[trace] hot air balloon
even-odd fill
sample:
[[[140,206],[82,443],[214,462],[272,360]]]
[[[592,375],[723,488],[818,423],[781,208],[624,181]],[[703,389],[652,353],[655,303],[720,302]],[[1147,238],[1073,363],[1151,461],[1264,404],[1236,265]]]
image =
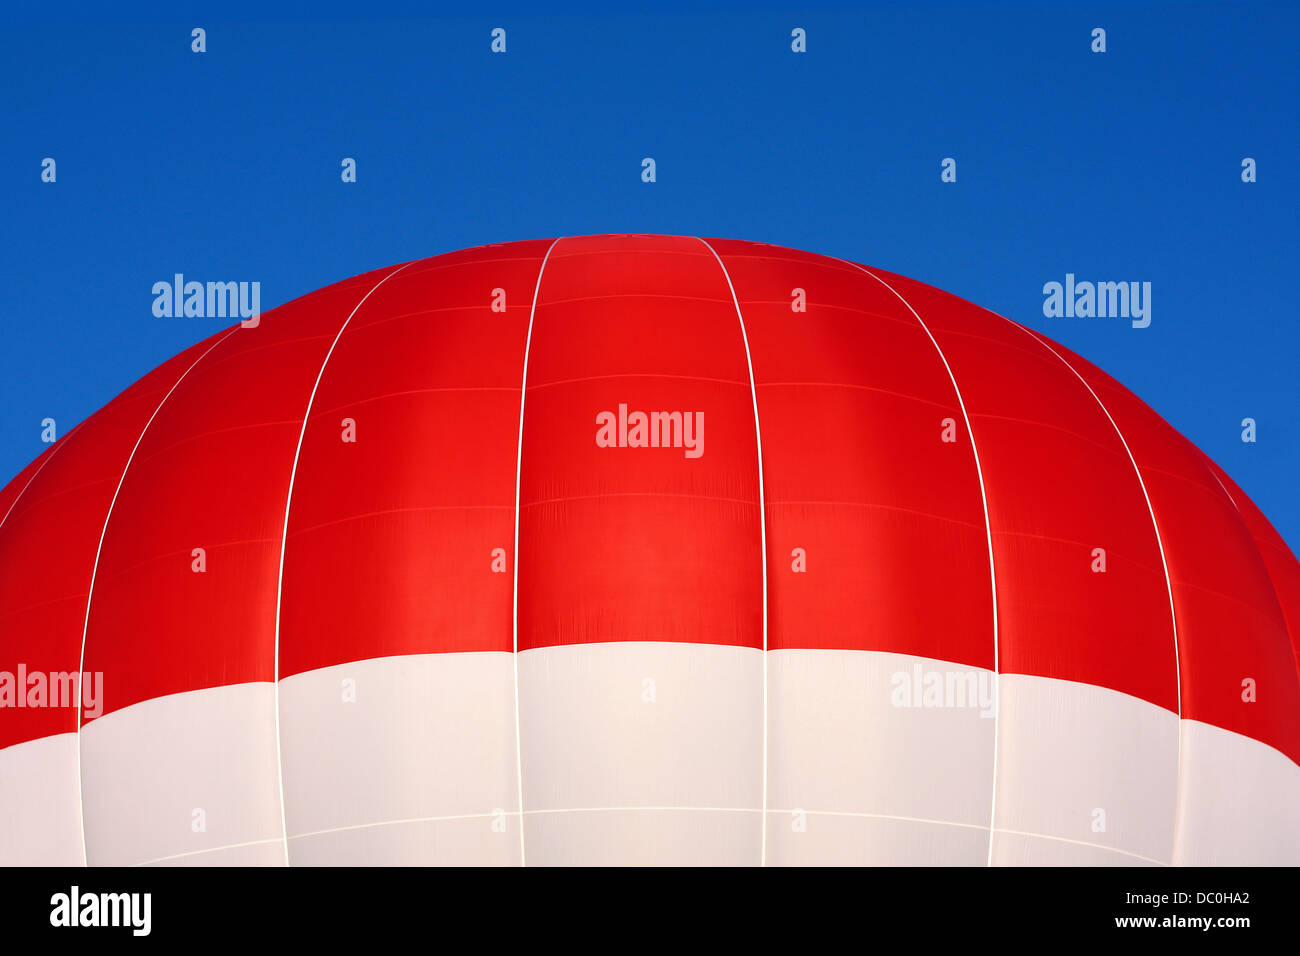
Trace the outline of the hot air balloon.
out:
[[[197,344],[147,374],[31,462],[0,495],[0,864],[724,864],[1263,864],[1300,862],[1300,565],[1262,514],[1223,471],[1113,378],[1044,336],[930,286],[854,262],[750,241],[608,234],[483,246],[369,272],[309,294]]]

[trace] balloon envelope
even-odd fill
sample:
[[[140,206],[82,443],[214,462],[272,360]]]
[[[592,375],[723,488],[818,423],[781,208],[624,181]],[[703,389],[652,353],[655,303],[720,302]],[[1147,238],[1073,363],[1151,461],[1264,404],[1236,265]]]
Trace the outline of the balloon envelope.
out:
[[[1295,643],[1300,620],[1300,565],[1261,513],[1215,464],[1106,373],[1041,335],[925,284],[839,259],[738,240],[613,234],[490,245],[378,270],[321,289],[196,345],[155,369],[70,432],[0,491],[0,672],[11,676],[0,732],[0,862],[31,864],[1192,864],[1300,862],[1300,694]]]

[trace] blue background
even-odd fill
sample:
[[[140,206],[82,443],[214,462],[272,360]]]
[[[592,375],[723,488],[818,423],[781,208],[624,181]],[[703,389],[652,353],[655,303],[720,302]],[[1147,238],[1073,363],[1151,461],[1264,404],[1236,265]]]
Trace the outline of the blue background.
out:
[[[1222,465],[1258,503],[1294,549],[1300,544],[1295,313],[1300,4],[919,3],[830,7],[655,2],[627,15],[568,3],[543,19],[518,2],[468,17],[429,5],[225,3],[205,10],[160,5],[15,10],[0,40],[0,192],[5,252],[0,259],[0,483],[41,452],[40,420],[55,418],[61,435],[141,375],[228,321],[153,317],[151,285],[178,272],[199,280],[261,280],[263,310],[357,272],[472,245],[536,237],[614,231],[745,237],[853,259],[919,278],[1042,331],[1107,369]],[[1078,279],[1152,282],[1152,326],[1138,331],[1122,319],[1043,317],[1043,282]],[[492,27],[508,29],[508,53],[488,52]],[[208,53],[190,53],[191,27],[207,28]],[[958,159],[958,183],[940,183],[940,159]],[[358,159],[358,183],[340,182],[342,157]],[[790,52],[792,27],[807,29],[808,53]],[[39,181],[44,156],[57,159],[57,184]],[[1240,161],[1257,159],[1259,182],[1242,184]],[[655,157],[659,181],[642,184],[640,160]],[[1090,31],[1107,29],[1108,53],[1092,54]],[[1243,444],[1240,421],[1257,419],[1258,443]]]

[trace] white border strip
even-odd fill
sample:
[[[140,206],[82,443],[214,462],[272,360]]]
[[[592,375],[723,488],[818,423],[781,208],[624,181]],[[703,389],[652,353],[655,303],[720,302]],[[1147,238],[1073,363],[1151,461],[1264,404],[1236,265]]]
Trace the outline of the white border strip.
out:
[[[1181,767],[1182,719],[1181,676],[1177,621],[1168,566],[1156,516],[1141,471],[1123,434],[1104,403],[1080,373],[1043,338],[1028,328],[1005,318],[1000,317],[1042,345],[1075,375],[1093,397],[1112,425],[1124,448],[1139,482],[1151,519],[1162,563],[1169,603],[1171,624],[1174,638],[1174,658],[1176,673],[1178,716],[1178,759],[1175,783],[1175,807],[1173,818],[1175,825],[1174,842],[1171,846],[1172,859],[1177,857],[1176,844],[1179,827],[1178,823],[1181,804],[1179,797],[1182,782]]]
[[[413,260],[389,272],[360,299],[337,332],[325,356],[312,388],[304,414],[290,475],[286,499],[277,582],[277,590],[274,641],[274,672],[273,679],[275,710],[275,734],[277,774],[285,865],[289,866],[288,835],[283,780],[283,764],[281,752],[280,699],[279,687],[280,679],[280,638],[282,590],[288,527],[293,489],[302,446],[315,398],[326,367],[342,335],[363,304],[375,291],[392,277],[418,260]]]
[[[159,403],[145,424],[131,450],[107,510],[96,551],[87,597],[78,670],[79,680],[84,671],[86,639],[97,570],[108,525],[118,497],[136,453],[148,430],[166,402],[189,374],[208,354],[243,326],[237,326],[229,331],[206,350],[183,372]],[[84,864],[89,865],[85,832],[84,800],[81,769],[81,752],[80,741],[82,726],[82,709],[79,705],[75,709],[77,718],[76,733],[77,783],[78,793],[78,811],[81,827],[81,840]]]
[[[762,829],[760,843],[760,866],[766,866],[768,799],[768,726],[769,721],[768,684],[768,663],[769,637],[768,620],[767,545],[765,519],[766,508],[764,486],[762,442],[756,388],[752,360],[745,323],[735,290],[725,265],[718,254],[709,243],[700,237],[695,237],[714,255],[728,284],[739,321],[747,360],[753,405],[757,455],[760,529],[761,536],[763,627],[763,684],[762,769]]]
[[[993,613],[994,687],[993,770],[989,833],[989,851],[987,865],[992,867],[994,835],[996,831],[996,803],[997,787],[999,696],[1000,675],[998,646],[999,626],[996,578],[986,491],[974,433],[961,392],[951,368],[937,341],[917,312],[904,297],[889,284],[866,268],[848,260],[838,259],[870,276],[890,291],[908,308],[932,342],[942,361],[952,383],[969,435],[980,487],[987,536]]]
[[[520,865],[526,867],[522,770],[522,748],[519,689],[518,595],[519,575],[519,526],[523,431],[529,357],[535,313],[543,274],[551,253],[562,237],[557,237],[548,248],[543,258],[537,277],[526,336],[521,388],[516,470],[514,539],[513,546],[512,647],[515,717],[517,787],[520,851]]]

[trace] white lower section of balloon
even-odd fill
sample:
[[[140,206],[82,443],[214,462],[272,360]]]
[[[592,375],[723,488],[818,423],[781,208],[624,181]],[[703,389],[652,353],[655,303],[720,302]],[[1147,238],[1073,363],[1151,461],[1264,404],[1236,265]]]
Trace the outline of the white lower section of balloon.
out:
[[[83,863],[78,795],[76,733],[64,733],[25,742],[0,750],[0,865],[73,866]]]
[[[0,750],[0,864],[74,864],[82,862],[83,807],[86,857],[92,865],[463,864],[703,864],[736,865],[872,864],[1005,865],[1297,864],[1300,858],[1300,766],[1252,738],[1188,719],[1134,697],[1087,684],[991,672],[909,655],[841,650],[780,650],[768,654],[765,749],[763,655],[752,647],[648,642],[568,645],[523,651],[518,657],[519,743],[516,739],[515,658],[504,652],[383,657],[300,673],[279,682],[279,760],[274,684],[241,684],[167,696],[133,705],[88,723],[81,732],[80,787],[76,734],[60,734]],[[523,766],[523,840],[520,835],[518,766]]]

